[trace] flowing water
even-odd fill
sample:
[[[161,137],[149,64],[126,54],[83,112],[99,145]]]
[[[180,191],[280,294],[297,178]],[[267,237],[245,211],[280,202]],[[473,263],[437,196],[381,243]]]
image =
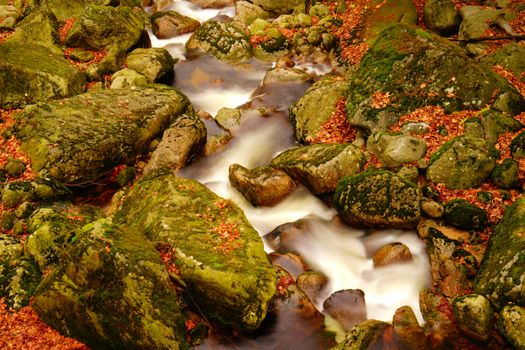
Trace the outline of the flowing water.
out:
[[[241,207],[256,230],[262,237],[282,224],[304,219],[306,223],[299,239],[292,240],[293,249],[299,253],[313,270],[322,272],[328,276],[329,282],[320,298],[316,302],[316,306],[321,312],[323,300],[335,291],[343,289],[360,289],[364,291],[369,318],[391,321],[396,308],[405,305],[411,306],[422,323],[418,302],[419,291],[429,284],[429,267],[424,244],[414,231],[392,230],[365,231],[352,228],[333,220],[336,214],[333,209],[301,186],[277,206],[253,208],[228,182],[228,170],[229,164],[237,163],[249,168],[265,165],[280,152],[296,146],[287,113],[287,108],[305,92],[307,84],[294,84],[275,86],[268,88],[260,87],[262,78],[272,64],[254,61],[235,66],[226,64],[206,55],[190,59],[185,58],[184,45],[188,35],[166,40],[157,40],[151,34],[153,46],[167,48],[179,61],[175,66],[175,85],[190,98],[196,110],[204,111],[214,116],[220,108],[240,106],[254,108],[265,107],[272,111],[262,116],[256,113],[247,118],[224,150],[197,161],[182,171],[179,175],[195,178],[220,196],[231,199]],[[291,317],[281,316],[255,334],[234,343],[207,340],[202,348],[253,348],[257,349],[286,348],[319,349],[320,340],[297,338],[299,331],[293,329],[298,320]],[[371,257],[382,245],[400,241],[409,247],[414,258],[411,262],[378,268],[374,268]],[[171,9],[203,21],[218,15],[234,15],[231,8],[219,10],[202,10],[188,2],[179,0]],[[307,72],[325,73],[331,70],[327,65],[303,65]],[[284,336],[288,337],[288,341],[277,340]],[[266,245],[268,253],[272,249]]]

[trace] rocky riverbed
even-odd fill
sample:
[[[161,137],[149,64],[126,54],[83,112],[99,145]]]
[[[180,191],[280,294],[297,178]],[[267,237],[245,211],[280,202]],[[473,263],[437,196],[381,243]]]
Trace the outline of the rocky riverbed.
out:
[[[0,208],[0,323],[0,345],[8,348],[129,349],[329,349],[525,349],[524,185],[525,169],[525,3],[515,0],[458,1],[446,0],[328,0],[322,1],[146,0],[0,0],[0,179],[3,183]],[[243,91],[257,87],[245,103],[227,102],[207,89]],[[388,276],[401,280],[397,292],[412,299],[401,304],[394,291],[377,299],[374,289],[389,289]],[[327,260],[346,254],[348,266],[328,267]],[[293,213],[285,223],[274,218],[285,211]],[[45,330],[32,342],[31,328]],[[12,324],[28,319],[27,327]],[[63,341],[50,327],[69,339]]]

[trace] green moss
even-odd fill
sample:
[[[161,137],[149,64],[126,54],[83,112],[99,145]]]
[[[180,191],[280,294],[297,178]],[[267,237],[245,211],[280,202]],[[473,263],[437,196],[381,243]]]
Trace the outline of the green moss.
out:
[[[453,199],[444,205],[445,212],[444,217],[447,223],[462,229],[469,230],[482,230],[488,225],[488,215],[484,210],[463,199]]]

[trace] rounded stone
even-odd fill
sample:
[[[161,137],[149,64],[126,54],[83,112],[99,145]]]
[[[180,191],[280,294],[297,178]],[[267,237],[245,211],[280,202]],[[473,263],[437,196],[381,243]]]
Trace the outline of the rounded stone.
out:
[[[405,245],[399,242],[395,242],[386,245],[381,248],[374,254],[373,259],[373,264],[375,268],[403,262],[408,262],[412,260],[412,255],[409,248]]]

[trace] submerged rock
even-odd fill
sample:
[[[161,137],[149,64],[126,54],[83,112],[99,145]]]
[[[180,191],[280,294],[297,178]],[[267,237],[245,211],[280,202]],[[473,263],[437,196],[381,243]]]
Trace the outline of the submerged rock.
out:
[[[92,92],[55,102],[30,106],[17,115],[14,133],[21,142],[21,147],[31,160],[33,170],[41,174],[46,174],[65,183],[89,182],[102,175],[116,165],[133,161],[136,155],[144,151],[146,146],[166,128],[191,107],[187,98],[177,90],[167,87],[157,86],[130,90],[119,90],[115,89]]]
[[[364,164],[364,156],[362,151],[357,147],[351,144],[347,143],[345,144],[317,144],[291,149],[283,152],[276,157],[271,161],[270,166],[284,171],[294,179],[302,183],[306,186],[315,194],[323,194],[335,191],[338,182],[342,177],[355,174],[361,171]]]
[[[342,178],[338,183],[334,199],[334,206],[342,219],[350,224],[365,226],[377,226],[405,228],[411,228],[415,227],[420,217],[420,195],[418,187],[413,183],[388,171],[371,169],[359,174]]]
[[[181,311],[181,301],[172,285],[165,267],[153,245],[139,232],[128,229],[124,231],[118,228],[108,220],[101,219],[78,230],[71,243],[62,254],[59,267],[41,283],[34,297],[33,307],[42,320],[61,332],[80,340],[94,348],[115,349],[129,348],[140,349],[187,349],[184,326],[185,318]]]
[[[129,229],[142,231],[154,244],[169,247],[172,252],[172,261],[181,273],[179,277],[186,286],[186,291],[194,305],[208,319],[239,330],[250,331],[259,327],[268,310],[269,304],[276,290],[276,281],[275,272],[269,262],[258,234],[249,223],[241,210],[233,203],[219,197],[199,183],[191,179],[179,178],[165,172],[160,171],[148,175],[138,182],[126,197],[115,215],[117,223],[125,224]]]

